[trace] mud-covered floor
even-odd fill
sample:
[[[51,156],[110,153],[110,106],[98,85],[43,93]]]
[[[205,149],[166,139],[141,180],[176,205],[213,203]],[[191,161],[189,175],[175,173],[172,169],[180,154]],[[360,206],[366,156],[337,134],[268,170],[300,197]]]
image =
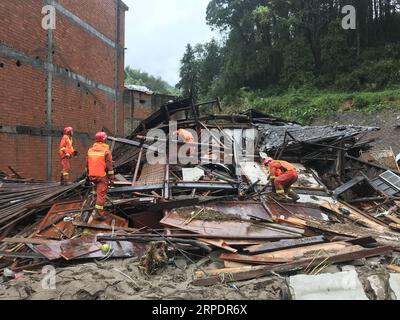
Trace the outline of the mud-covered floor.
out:
[[[42,283],[48,284],[39,270],[34,273],[23,273],[21,279],[4,282],[0,285],[0,299],[52,299],[56,300],[71,299],[100,299],[104,300],[113,299],[133,299],[137,300],[148,299],[155,300],[159,299],[188,300],[192,299],[205,300],[219,299],[224,300],[276,300],[291,299],[288,283],[288,278],[277,275],[228,284],[220,284],[209,287],[197,287],[191,285],[196,267],[182,257],[177,257],[155,275],[145,276],[139,269],[139,262],[137,258],[110,260],[103,262],[91,262],[56,268],[56,289],[43,289]],[[384,300],[393,298],[385,285],[390,273],[382,263],[383,259],[378,257],[365,260],[358,260],[350,264],[328,266],[323,272],[334,273],[350,268],[355,268],[364,287],[364,290],[370,300]],[[383,285],[383,289],[378,294],[372,289],[368,278],[372,275],[378,276]],[[220,262],[211,260],[208,264],[203,265],[202,268],[216,268],[220,266]]]

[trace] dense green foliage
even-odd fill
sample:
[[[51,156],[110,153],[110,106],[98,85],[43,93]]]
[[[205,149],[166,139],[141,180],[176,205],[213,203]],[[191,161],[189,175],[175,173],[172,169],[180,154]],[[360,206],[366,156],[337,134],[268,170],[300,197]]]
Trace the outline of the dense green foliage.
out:
[[[270,96],[264,92],[256,91],[251,92],[242,90],[234,102],[232,100],[228,111],[235,112],[249,108],[254,108],[271,115],[291,120],[295,120],[303,124],[309,124],[315,119],[322,116],[327,116],[342,112],[375,112],[387,109],[395,109],[400,110],[400,89],[388,89],[383,91],[379,91],[367,92],[368,91],[346,93],[317,91],[293,90],[285,94],[277,96]]]
[[[128,66],[124,69],[125,83],[127,85],[138,85],[145,86],[152,91],[157,93],[164,94],[179,95],[179,91],[170,85],[159,77],[155,77],[145,72],[141,72],[140,70],[133,69]]]
[[[293,92],[325,91],[334,92],[330,95],[323,94],[325,109],[337,104],[340,95],[336,92],[380,91],[400,83],[400,0],[229,0],[210,0],[207,11],[207,21],[210,26],[222,32],[225,40],[218,42],[214,40],[209,43],[192,46],[188,45],[182,61],[180,73],[181,80],[177,86],[186,95],[192,94],[196,100],[203,100],[217,96],[224,98],[226,102],[246,91],[259,98],[259,102],[255,99],[246,99],[257,104],[274,103],[272,96],[277,96]],[[347,17],[348,12],[341,13],[344,5],[353,5],[356,9],[356,29],[345,30],[342,25],[342,20]],[[303,102],[310,111],[323,104],[312,102],[311,97]],[[286,95],[295,99],[296,94]],[[284,106],[285,102],[274,105]]]

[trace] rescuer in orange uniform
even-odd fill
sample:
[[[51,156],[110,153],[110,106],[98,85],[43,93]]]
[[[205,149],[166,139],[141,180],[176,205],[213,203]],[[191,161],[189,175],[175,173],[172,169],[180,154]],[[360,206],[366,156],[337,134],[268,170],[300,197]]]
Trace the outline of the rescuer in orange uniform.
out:
[[[112,155],[109,146],[105,142],[107,139],[107,135],[103,132],[98,132],[95,137],[96,141],[92,148],[88,149],[87,163],[88,176],[91,182],[95,185],[96,203],[95,207],[96,211],[95,219],[101,221],[106,220],[104,209],[109,183],[115,180],[113,168]]]
[[[278,196],[284,197],[288,196],[296,201],[299,200],[299,196],[290,188],[298,179],[298,174],[297,169],[293,165],[288,162],[280,160],[274,160],[269,157],[263,160],[263,166],[267,166],[270,174],[270,180],[273,184],[275,188],[275,191]]]
[[[61,161],[61,168],[62,166],[60,181],[62,185],[65,185],[69,183],[70,163],[70,161],[73,156],[77,156],[78,152],[74,150],[73,145],[73,138],[72,140],[73,133],[73,128],[71,127],[66,127],[64,130],[64,134],[61,140],[60,145],[59,153]]]
[[[193,143],[194,139],[192,133],[187,130],[181,128],[177,130],[176,133],[178,136],[179,140],[180,140],[186,143]],[[192,145],[187,151],[186,155],[189,156],[190,156],[191,153],[193,153],[194,148]]]

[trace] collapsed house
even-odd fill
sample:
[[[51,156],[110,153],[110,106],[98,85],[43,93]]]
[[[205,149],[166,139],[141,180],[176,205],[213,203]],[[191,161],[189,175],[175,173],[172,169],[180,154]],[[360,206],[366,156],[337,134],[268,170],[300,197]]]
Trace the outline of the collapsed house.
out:
[[[390,164],[391,154],[379,157],[370,150],[368,133],[380,128],[349,126],[304,126],[252,110],[237,114],[221,114],[218,100],[196,105],[189,99],[182,99],[164,105],[144,121],[126,138],[109,138],[114,159],[117,180],[109,191],[106,209],[108,213],[106,222],[91,221],[90,217],[94,208],[94,198],[84,177],[70,186],[60,186],[55,183],[24,179],[11,167],[12,174],[1,173],[0,200],[0,268],[19,272],[52,263],[59,265],[95,259],[102,260],[137,256],[141,258],[141,266],[145,274],[155,273],[176,254],[181,254],[193,264],[214,250],[221,250],[219,257],[224,263],[223,269],[208,269],[199,265],[199,270],[193,276],[193,285],[207,285],[257,278],[273,273],[285,274],[301,270],[316,275],[329,265],[375,256],[388,256],[399,249],[400,231],[399,205],[400,175],[396,162]],[[268,180],[268,173],[261,165],[261,153],[294,163],[299,172],[299,179],[293,187],[301,198],[298,202],[279,201],[273,195]],[[190,129],[199,134],[199,141],[184,145],[178,142],[175,150],[171,151],[172,128]],[[196,155],[193,163],[171,160],[171,154],[177,154],[185,147],[201,149],[207,151]],[[149,154],[164,161],[149,162]],[[400,267],[387,263],[395,269]]]

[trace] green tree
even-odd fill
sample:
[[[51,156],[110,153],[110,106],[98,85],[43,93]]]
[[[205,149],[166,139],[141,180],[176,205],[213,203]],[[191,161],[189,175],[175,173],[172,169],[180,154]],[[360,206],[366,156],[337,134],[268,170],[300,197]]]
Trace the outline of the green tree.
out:
[[[189,44],[186,46],[186,50],[181,61],[180,74],[180,80],[176,87],[181,90],[182,95],[185,97],[193,97],[194,100],[197,101],[199,96],[199,65],[197,57],[199,52],[202,50],[202,46],[200,45],[194,48]]]
[[[179,95],[179,91],[177,90],[159,77],[155,77],[147,73],[136,69],[132,69],[131,67],[127,66],[124,71],[125,80],[125,84],[130,85],[138,85],[145,86],[154,92],[162,94]]]

